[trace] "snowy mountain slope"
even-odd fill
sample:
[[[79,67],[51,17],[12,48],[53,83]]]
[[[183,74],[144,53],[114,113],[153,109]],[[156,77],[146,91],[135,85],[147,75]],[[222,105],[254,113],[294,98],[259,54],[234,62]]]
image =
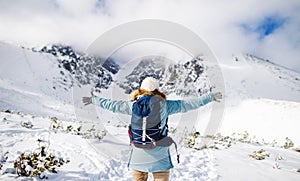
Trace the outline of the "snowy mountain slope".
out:
[[[300,140],[297,129],[300,106],[300,82],[299,80],[300,74],[279,66],[268,61],[249,55],[240,55],[235,57],[231,60],[221,65],[226,87],[225,98],[226,106],[224,112],[223,121],[220,130],[221,133],[230,134],[234,132],[241,132],[246,130],[260,138],[270,142],[276,139],[280,144],[284,143],[286,137],[290,137],[294,141],[297,146],[300,145]],[[119,78],[124,81],[116,83],[128,93],[137,88],[140,83],[139,80],[146,76],[151,75],[160,79],[162,90],[167,90],[166,93],[175,93],[181,97],[195,95],[194,91],[199,89],[198,93],[209,91],[210,87],[209,81],[203,72],[209,66],[204,68],[201,58],[198,62],[191,61],[167,67],[161,64],[161,59],[157,66],[154,61],[144,59],[132,71],[127,73],[124,78]],[[202,109],[196,129],[201,132],[206,126],[206,122],[209,116],[210,109]],[[169,81],[171,76],[176,77],[173,81]],[[196,72],[198,66],[202,71]],[[168,95],[171,100],[174,95]],[[174,127],[179,123],[174,121]],[[119,94],[115,92],[110,95]],[[189,69],[189,64],[193,65]],[[122,94],[124,99],[126,96]],[[178,120],[179,118],[172,118]]]
[[[280,148],[247,144],[242,143],[238,143],[231,148],[224,150],[218,150],[214,151],[214,155],[218,161],[217,160],[218,165],[215,167],[218,172],[220,176],[219,180],[260,180],[264,181],[269,180],[284,180],[295,181],[299,179],[299,172],[296,171],[300,162],[299,153],[288,150],[284,150]],[[249,157],[249,154],[260,149],[264,150],[271,155],[265,159],[261,160],[256,160]]]
[[[59,174],[48,176],[53,180],[131,180],[131,175],[124,162],[104,156],[95,148],[103,142],[96,139],[90,141],[66,131],[68,125],[72,124],[74,129],[83,124],[88,128],[81,131],[92,130],[92,124],[104,124],[108,133],[118,138],[126,148],[128,141],[126,127],[130,118],[97,109],[99,119],[89,124],[82,122],[76,121],[74,113],[71,85],[75,75],[82,76],[82,80],[87,80],[88,76],[93,76],[90,87],[95,86],[97,78],[96,70],[91,74],[85,74],[85,71],[90,71],[93,66],[85,66],[88,62],[77,60],[76,68],[69,70],[60,63],[64,62],[60,56],[54,56],[59,54],[60,48],[51,53],[33,51],[1,43],[0,50],[1,69],[0,67],[0,108],[4,110],[8,109],[16,111],[22,111],[26,115],[10,114],[1,112],[1,139],[0,137],[2,155],[7,151],[11,152],[10,159],[14,160],[18,152],[25,150],[32,150],[37,147],[36,140],[40,138],[48,141],[49,133],[50,117],[57,116],[65,127],[57,132],[53,131],[50,138],[52,147],[56,154],[69,158],[70,163],[60,168]],[[228,135],[234,132],[249,131],[250,135],[255,135],[258,140],[264,138],[266,142],[277,141],[279,146],[283,145],[285,137],[291,138],[297,148],[300,144],[297,127],[300,112],[299,101],[299,74],[265,61],[246,55],[239,55],[231,60],[221,64],[226,86],[225,98],[226,104],[221,133]],[[182,162],[173,169],[171,175],[172,180],[192,180],[196,178],[203,180],[231,180],[237,178],[245,179],[250,178],[252,174],[257,174],[255,178],[263,180],[273,180],[275,175],[281,178],[293,180],[298,177],[297,166],[300,162],[295,151],[289,150],[284,150],[278,147],[274,148],[264,147],[274,155],[282,153],[286,155],[279,170],[273,169],[274,162],[273,157],[260,162],[249,158],[249,154],[262,147],[248,144],[238,145],[231,150],[196,151],[182,146],[180,151],[182,155]],[[134,67],[129,72],[123,73],[124,77],[119,77],[122,72],[105,74],[110,77],[109,84],[103,85],[109,89],[102,89],[98,94],[105,97],[128,100],[128,96],[116,80],[126,80],[125,77],[133,72]],[[210,106],[201,110],[201,119],[205,121],[210,110]],[[15,175],[5,174],[0,176],[0,180],[16,180]],[[21,127],[21,121],[32,121],[33,129]],[[184,70],[182,66],[178,66],[181,71],[194,78],[195,71]],[[228,164],[235,170],[241,167],[243,172],[239,173],[233,172],[228,172]],[[170,127],[176,128],[176,117],[170,117]],[[180,78],[176,77],[175,84],[184,82],[186,77]],[[73,60],[67,55],[72,55],[71,51],[63,56],[64,60]],[[170,94],[168,98],[178,98],[174,94]],[[171,74],[166,73],[163,77],[171,78]],[[193,65],[189,65],[190,70],[195,70]],[[195,131],[200,131],[202,126],[198,126]],[[131,74],[138,79],[139,75]],[[96,125],[96,131],[101,131]],[[87,85],[90,81],[83,81]],[[263,172],[264,168],[270,172]],[[237,160],[234,164],[231,160]]]
[[[120,73],[125,77],[119,76],[119,66],[111,63],[104,69],[97,63],[96,58],[88,57],[76,52],[69,46],[52,45],[37,49],[22,49],[9,44],[1,43],[1,82],[1,109],[9,109],[44,115],[52,115],[62,116],[66,110],[68,118],[74,118],[74,111],[72,107],[72,92],[70,88],[76,81],[81,85],[90,84],[95,87],[108,89],[102,89],[101,96],[128,100],[128,95],[123,92],[128,93],[133,89],[137,88],[141,77],[150,74],[161,78],[162,88],[167,93],[175,93],[183,97],[193,93],[192,87],[198,87],[201,93],[209,90],[211,86],[206,78],[201,59],[195,64],[194,60],[172,65],[155,65],[155,61],[141,60],[140,64],[133,65],[133,69],[129,72],[123,69]],[[290,136],[299,145],[296,128],[300,96],[299,92],[300,88],[299,73],[291,71],[267,61],[251,55],[238,55],[221,65],[224,77],[226,89],[225,96],[226,108],[222,126],[220,131],[228,134],[248,130],[263,138],[284,140],[285,136]],[[109,123],[120,124],[120,116],[111,116],[107,113],[110,118]],[[273,133],[272,128],[278,130],[282,127],[287,128],[278,133]],[[287,115],[274,117],[274,109],[278,114]],[[203,124],[199,124],[197,129],[202,130]],[[206,122],[202,118],[201,122]],[[121,116],[124,120],[128,119]],[[42,104],[43,108],[39,108]]]
[[[16,46],[1,42],[0,47],[0,55],[1,65],[0,69],[1,109],[10,109],[16,111],[26,111],[24,112],[40,115],[50,115],[62,116],[64,111],[60,111],[63,109],[67,111],[66,119],[70,119],[74,117],[72,94],[73,92],[72,88],[74,85],[79,86],[90,84],[97,90],[103,88],[108,88],[112,81],[112,74],[118,72],[118,66],[111,59],[105,62],[101,62],[98,57],[89,57],[75,52],[70,46],[54,45],[42,47],[41,49],[34,48],[30,49]]]
[[[59,111],[64,108],[69,117],[72,113],[71,104],[72,101],[71,96],[71,90],[64,86],[63,81],[60,77],[60,71],[58,68],[58,64],[52,56],[38,55],[30,51],[4,43],[0,43],[0,61],[1,59],[0,84],[1,93],[0,106],[1,109],[9,109],[17,111],[22,111],[38,115],[42,115],[46,116],[50,114],[61,116],[64,114]]]
[[[287,136],[295,143],[295,147],[300,145],[299,133],[299,129],[300,103],[296,102],[282,101],[278,101],[267,99],[249,99],[243,101],[237,106],[231,106],[226,108],[220,132],[227,135],[234,132],[249,131],[252,135],[256,135],[258,139],[263,139],[267,142],[271,142],[275,139],[282,146]]]
[[[226,89],[226,103],[225,114],[223,118],[222,126],[220,131],[225,134],[230,134],[237,131],[240,132],[246,130],[262,139],[263,138],[267,139],[270,142],[275,139],[282,144],[284,141],[285,137],[290,137],[299,147],[300,141],[297,129],[300,125],[299,121],[300,103],[300,82],[299,80],[300,74],[298,73],[251,55],[240,55],[232,57],[232,60],[226,62],[226,64],[221,64],[225,82]]]
[[[111,73],[114,74],[118,73],[120,66],[115,63],[113,59],[107,59],[104,63],[101,57],[88,56],[83,53],[74,50],[71,46],[63,45],[50,45],[40,48],[33,48],[32,51],[40,53],[53,55],[58,61],[59,65],[71,73],[74,79],[81,85],[85,85],[89,84],[95,86],[96,90],[103,89],[101,88],[107,89],[113,80]],[[73,82],[69,82],[70,86],[73,86]]]
[[[282,100],[296,102],[300,102],[300,73],[292,71],[268,61],[262,59],[251,55],[237,55],[239,56],[234,56],[231,60],[225,61],[227,63],[221,64],[221,66],[224,77],[226,89],[226,96],[230,97],[229,102],[233,99],[251,99],[264,98],[278,100]]]

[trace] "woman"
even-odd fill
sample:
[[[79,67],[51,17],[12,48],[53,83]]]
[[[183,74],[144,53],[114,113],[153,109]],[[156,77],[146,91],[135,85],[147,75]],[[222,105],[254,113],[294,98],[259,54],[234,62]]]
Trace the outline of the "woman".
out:
[[[159,96],[163,101],[159,104],[160,109],[157,113],[160,117],[161,125],[166,125],[168,116],[176,113],[189,111],[190,110],[196,109],[212,101],[216,101],[219,102],[222,97],[222,93],[209,93],[198,98],[187,100],[166,100],[166,95],[159,91],[159,81],[151,77],[148,77],[143,80],[141,85],[139,89],[132,92],[130,96],[131,101],[117,101],[98,97],[94,96],[90,97],[83,97],[83,103],[87,105],[92,103],[102,108],[115,112],[131,115],[133,103],[140,97],[147,96]],[[157,145],[154,149],[143,149],[132,146],[132,150],[130,155],[130,159],[128,164],[129,168],[133,170],[133,181],[146,181],[148,177],[148,173],[151,172],[153,175],[155,181],[168,181],[169,179],[170,170],[173,166],[170,156],[169,147]],[[167,131],[167,126],[160,130],[165,135]]]

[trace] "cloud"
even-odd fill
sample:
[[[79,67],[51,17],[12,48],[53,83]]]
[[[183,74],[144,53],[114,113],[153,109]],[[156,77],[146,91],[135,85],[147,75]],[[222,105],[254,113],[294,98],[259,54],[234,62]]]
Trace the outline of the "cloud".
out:
[[[86,49],[88,45],[104,32],[117,25],[135,20],[143,19],[147,18],[169,20],[183,25],[192,30],[205,40],[213,51],[221,61],[236,53],[252,53],[258,56],[269,59],[277,63],[296,70],[300,72],[300,64],[299,60],[300,54],[300,2],[297,0],[290,0],[286,1],[274,0],[261,1],[259,0],[246,0],[242,1],[238,0],[221,1],[213,0],[209,1],[201,0],[133,0],[129,1],[115,0],[46,0],[42,1],[36,0],[14,0],[8,1],[0,0],[0,40],[5,41],[9,41],[28,46],[33,46],[42,45],[50,43],[61,43],[70,44],[82,50]]]

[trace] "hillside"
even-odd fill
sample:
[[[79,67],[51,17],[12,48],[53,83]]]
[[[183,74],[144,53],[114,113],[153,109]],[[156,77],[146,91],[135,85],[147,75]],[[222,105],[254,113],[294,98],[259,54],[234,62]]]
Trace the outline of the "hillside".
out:
[[[185,98],[201,95],[213,89],[206,74],[207,69],[212,68],[206,65],[205,59],[198,57],[191,60],[179,62],[170,65],[159,61],[145,58],[133,65],[131,69],[121,69],[115,60],[102,61],[101,57],[91,57],[77,51],[70,46],[58,45],[50,45],[39,48],[33,48],[18,47],[10,44],[0,43],[0,58],[1,62],[0,73],[0,159],[0,180],[24,180],[17,177],[12,168],[13,164],[22,151],[27,153],[40,150],[43,145],[47,147],[47,152],[52,153],[57,156],[60,161],[65,160],[64,164],[57,168],[58,174],[47,171],[46,175],[52,180],[131,180],[131,174],[127,171],[128,148],[127,126],[131,117],[111,113],[92,106],[84,107],[80,104],[81,96],[88,96],[91,88],[99,95],[104,97],[128,100],[128,93],[138,87],[140,78],[151,75],[161,80],[161,89],[168,94],[169,99]],[[299,177],[299,153],[293,150],[300,147],[300,139],[298,134],[300,107],[300,77],[298,73],[252,55],[240,54],[229,60],[219,60],[225,82],[224,98],[226,105],[222,122],[219,132],[225,136],[203,135],[203,126],[211,113],[211,104],[204,108],[200,108],[194,131],[201,134],[195,137],[194,132],[182,135],[185,140],[180,142],[181,164],[176,164],[171,173],[171,180],[189,180],[197,178],[201,180],[246,180],[251,177],[260,180],[272,180],[276,179],[295,180]],[[77,109],[84,111],[93,111],[96,116],[95,120],[79,120]],[[182,115],[169,117],[171,135],[175,132]],[[260,161],[249,156],[262,148],[270,154]],[[101,150],[111,146],[116,149],[113,153],[109,153],[109,149]],[[288,144],[287,149],[283,148],[290,138],[294,144]],[[204,139],[209,139],[209,145],[202,145]],[[73,94],[80,89],[83,93]],[[228,167],[233,168],[229,172]]]

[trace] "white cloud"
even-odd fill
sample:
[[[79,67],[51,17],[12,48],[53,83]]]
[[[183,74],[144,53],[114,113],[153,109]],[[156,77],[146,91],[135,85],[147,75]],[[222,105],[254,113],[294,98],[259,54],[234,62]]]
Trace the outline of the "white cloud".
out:
[[[300,2],[297,0],[289,0],[285,1],[275,0],[269,0],[265,1],[257,0],[239,0],[221,1],[213,0],[209,1],[201,0],[133,0],[129,1],[115,0],[104,1],[98,0],[58,0],[54,1],[48,0],[43,1],[35,0],[14,0],[8,1],[0,0],[0,40],[13,42],[30,46],[43,45],[43,44],[59,42],[73,45],[83,50],[102,33],[119,24],[135,20],[149,18],[160,19],[172,21],[183,25],[195,32],[208,43],[212,50],[221,58],[232,55],[234,53],[251,53],[271,60],[288,67],[300,71],[300,64],[299,60],[300,54],[300,35],[299,31],[300,19]],[[247,33],[239,26],[244,23],[254,26],[265,17],[275,15],[290,19],[287,23],[272,34],[262,40],[259,39],[259,35],[254,33]]]
[[[95,0],[60,0],[56,0],[56,4],[58,5],[59,9],[60,9],[67,15],[73,16],[71,15],[90,14],[96,7],[97,1]]]

